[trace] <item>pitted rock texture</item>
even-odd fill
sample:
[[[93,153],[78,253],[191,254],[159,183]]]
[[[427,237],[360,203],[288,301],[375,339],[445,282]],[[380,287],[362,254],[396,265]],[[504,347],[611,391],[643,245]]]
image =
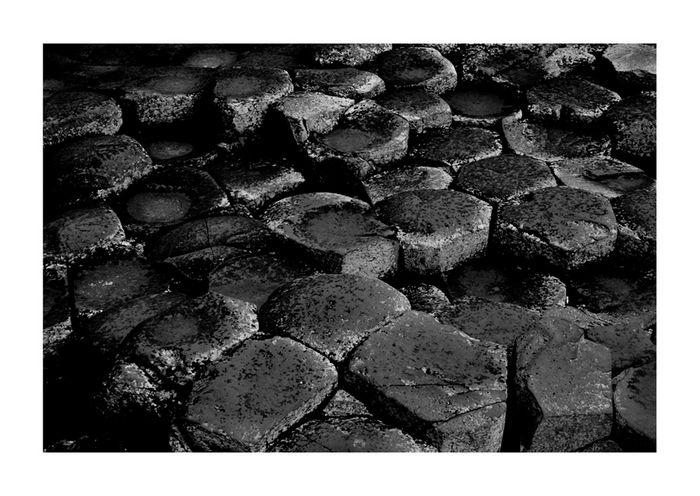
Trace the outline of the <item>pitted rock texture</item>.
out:
[[[539,190],[519,200],[514,200],[503,205],[499,212],[495,234],[499,248],[506,254],[531,263],[562,270],[568,270],[580,267],[585,264],[605,257],[611,253],[614,247],[618,232],[615,217],[609,201],[602,196],[584,191],[566,187],[553,187]]]
[[[236,65],[248,67],[265,67],[283,69],[290,72],[297,69],[307,67],[306,58],[303,47],[296,45],[269,45],[261,48],[255,48],[242,54],[240,58],[237,60]]]
[[[265,211],[264,218],[269,228],[302,249],[316,265],[326,272],[336,272],[381,277],[391,274],[397,269],[399,243],[387,236],[393,235],[393,230],[373,216],[368,204],[355,199],[334,193],[309,193],[286,198],[275,203]]]
[[[172,137],[162,136],[163,139],[158,139],[151,141],[146,145],[146,149],[156,166],[188,166],[200,169],[214,162],[220,157],[221,151],[218,147],[214,147],[207,143],[182,141],[176,135]]]
[[[381,167],[403,158],[407,152],[410,125],[403,117],[382,107],[372,100],[366,100],[352,107],[345,113],[338,127],[330,133],[308,141],[305,149],[309,158],[316,166],[320,173],[332,174],[337,167],[342,167],[355,177],[362,178]]]
[[[236,52],[230,50],[215,48],[206,48],[193,51],[183,63],[184,66],[189,67],[193,67],[209,69],[220,69],[233,66],[238,56]]]
[[[413,310],[429,313],[433,315],[445,306],[450,304],[450,301],[443,291],[438,287],[425,283],[402,286],[399,289],[408,299]]]
[[[44,120],[43,124],[44,146],[55,145],[74,138],[95,135],[115,135],[122,125],[122,110],[113,99],[99,93],[89,92],[72,91],[54,93],[44,104]]]
[[[440,94],[453,90],[457,83],[457,75],[454,65],[434,48],[416,47],[394,49],[383,54],[378,58],[379,76],[385,81],[388,86],[395,88],[422,88],[431,93]]]
[[[189,155],[194,151],[194,147],[191,143],[174,141],[157,141],[147,145],[146,150],[154,162],[166,162],[178,159],[180,159]]]
[[[409,122],[410,130],[415,133],[420,133],[427,129],[438,128],[448,128],[452,122],[452,117],[449,105],[442,99],[421,89],[412,89],[408,88],[387,93],[377,98],[376,102],[388,109],[399,114]]]
[[[277,437],[319,406],[330,394],[337,382],[337,373],[331,363],[321,355],[287,338],[276,337],[264,340],[248,340],[229,359],[218,362],[212,369],[210,375],[196,384],[182,417],[176,422],[194,451],[261,451],[267,448]]]
[[[121,222],[113,210],[106,206],[70,210],[44,226],[44,252],[61,256],[71,256],[95,247],[125,241],[125,235]]]
[[[339,389],[331,398],[323,410],[323,416],[327,418],[367,417],[371,416],[365,405],[345,390]]]
[[[655,94],[644,94],[628,98],[610,108],[604,117],[610,130],[613,144],[612,149],[614,156],[649,170],[655,173],[656,151],[656,98]]]
[[[212,246],[212,247],[201,249],[184,254],[166,258],[161,262],[165,266],[171,268],[175,277],[187,283],[191,283],[195,284],[199,283],[203,284],[208,281],[209,275],[218,267],[235,258],[239,258],[248,255],[248,253],[240,249],[228,246]]]
[[[225,133],[229,137],[249,134],[259,130],[270,105],[281,98],[293,92],[294,88],[289,74],[282,69],[259,67],[234,67],[218,73],[214,90],[214,103],[218,110],[222,121]]]
[[[384,324],[410,309],[410,304],[404,295],[387,284],[377,279],[345,274],[324,274],[296,280],[280,288],[272,294],[259,313],[263,333],[287,335],[337,362],[341,361],[365,338]]]
[[[452,118],[456,122],[462,123],[469,126],[490,127],[496,126],[504,117],[511,117],[520,118],[522,113],[511,99],[499,92],[482,89],[462,89],[442,96],[450,107],[453,114]]]
[[[621,88],[629,90],[656,90],[656,46],[640,44],[617,44],[609,47],[602,53],[602,59],[607,63],[614,74],[616,82]]]
[[[408,166],[397,168],[371,176],[364,181],[364,189],[373,205],[396,194],[410,191],[431,189],[440,190],[447,189],[453,181],[452,176],[443,169],[438,167]]]
[[[563,185],[600,194],[611,199],[628,192],[649,186],[654,183],[653,179],[649,178],[641,169],[615,159],[607,157],[569,159],[556,162],[552,164],[552,170],[557,178]]]
[[[413,141],[410,153],[412,157],[434,165],[449,167],[456,172],[465,164],[479,160],[500,155],[502,147],[497,133],[480,128],[457,125],[448,129],[428,131]]]
[[[311,51],[313,60],[321,66],[357,66],[362,65],[372,60],[378,55],[391,49],[391,44],[328,44],[326,45],[311,45]]]
[[[616,375],[629,367],[639,366],[654,360],[656,353],[655,346],[651,340],[651,332],[642,324],[635,322],[613,320],[602,322],[598,325],[593,326],[586,331],[586,338],[607,347],[611,351],[612,365],[612,374]]]
[[[565,77],[547,81],[537,85],[527,92],[528,112],[533,119],[546,122],[561,122],[574,125],[592,125],[613,104],[622,100],[617,93],[582,78]]]
[[[495,204],[512,199],[543,188],[557,186],[555,178],[546,163],[536,159],[512,154],[507,154],[481,160],[462,166],[456,180],[456,188]]]
[[[439,324],[433,317],[417,312],[407,312],[403,316],[370,337],[351,355],[346,379],[352,391],[374,408],[410,432],[442,451],[496,451],[500,448],[505,418],[506,382],[506,358],[505,349],[495,344],[475,340],[452,327]]]
[[[640,261],[647,265],[653,265],[656,259],[656,186],[652,186],[627,193],[612,200],[611,202],[618,224],[618,240],[616,249],[624,256],[633,260]]]
[[[384,92],[386,88],[383,80],[374,73],[353,68],[338,68],[336,69],[300,69],[295,72],[295,84],[299,90],[308,91],[316,91],[334,96],[359,100],[373,98]]]
[[[294,143],[301,144],[307,140],[312,133],[325,134],[332,131],[345,111],[355,103],[352,99],[326,95],[316,92],[296,92],[281,99],[271,106],[271,112],[277,115],[279,121],[283,122]]]
[[[615,427],[623,445],[634,451],[656,451],[656,363],[654,362],[637,368],[629,368],[615,378],[614,384],[615,420]]]
[[[485,251],[488,240],[489,226],[492,209],[487,203],[467,194],[446,190],[415,190],[394,195],[380,203],[377,207],[378,215],[388,224],[397,227],[402,251],[403,268],[410,272],[421,274],[445,272],[464,261],[481,255]]]

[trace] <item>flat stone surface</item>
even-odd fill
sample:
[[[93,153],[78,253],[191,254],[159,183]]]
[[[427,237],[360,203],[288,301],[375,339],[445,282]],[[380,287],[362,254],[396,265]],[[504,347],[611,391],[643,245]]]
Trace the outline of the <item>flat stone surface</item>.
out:
[[[176,141],[157,141],[148,145],[146,148],[149,155],[155,162],[165,162],[186,157],[194,152],[194,147],[191,143]]]
[[[336,69],[300,69],[295,72],[295,84],[297,89],[305,91],[316,91],[330,95],[358,100],[373,98],[385,91],[385,82],[374,73],[353,68],[338,68]]]
[[[230,67],[234,65],[238,57],[236,52],[229,50],[217,48],[206,48],[204,49],[199,49],[191,53],[183,63],[184,66],[211,69],[220,69]]]
[[[611,107],[604,116],[605,121],[612,137],[612,152],[614,156],[654,172],[656,168],[656,94],[644,94],[628,98]]]
[[[653,361],[656,355],[656,349],[650,338],[650,332],[641,325],[631,322],[612,322],[593,327],[586,332],[587,339],[605,346],[610,350],[612,359],[612,374],[616,375],[625,369],[641,365]]]
[[[456,299],[469,296],[482,298],[501,303],[511,303],[529,308],[540,309],[556,306],[565,306],[567,298],[567,292],[566,285],[556,277],[548,274],[517,268],[508,268],[499,263],[488,260],[465,263],[456,268],[447,275],[447,286],[452,297]]]
[[[610,202],[602,196],[584,191],[566,187],[553,187],[539,190],[519,200],[514,200],[503,205],[499,210],[499,217],[495,232],[496,241],[503,252],[520,260],[564,270],[578,268],[590,262],[603,258],[612,252],[617,238],[617,226]]]
[[[338,272],[376,277],[382,277],[393,273],[397,268],[399,243],[387,237],[393,234],[393,230],[381,222],[372,215],[369,205],[356,199],[333,193],[308,193],[294,196],[280,200],[267,209],[263,217],[269,228],[304,250],[314,263],[327,272]]]
[[[656,363],[654,362],[641,367],[628,369],[615,378],[614,386],[615,420],[616,437],[620,437],[620,442],[634,451],[656,451]]]
[[[514,119],[506,118],[503,122],[503,130],[507,145],[517,154],[524,155],[550,162],[572,158],[598,157],[607,155],[610,149],[610,140],[605,136],[597,135],[555,127],[549,127],[541,124]]]
[[[470,126],[489,127],[495,126],[503,117],[521,117],[522,113],[511,99],[499,92],[482,89],[461,89],[443,96],[453,112],[453,120]]]
[[[456,188],[495,204],[509,200],[543,188],[556,186],[557,182],[547,164],[537,159],[518,155],[508,154],[484,159],[462,166],[456,180]]]
[[[403,158],[407,152],[410,125],[405,119],[372,101],[368,100],[359,103],[348,110],[341,120],[339,126],[330,133],[308,141],[305,149],[310,160],[320,169],[336,168],[341,165],[355,177],[363,178],[378,168]]]
[[[654,90],[656,87],[656,46],[640,44],[616,44],[609,47],[602,54],[602,59],[608,63],[615,75],[616,81],[621,87],[631,90]]]
[[[612,200],[611,203],[618,225],[619,234],[616,249],[624,257],[650,265],[654,265],[656,261],[656,189],[655,185],[627,193]]]
[[[212,246],[206,248],[164,259],[162,263],[171,268],[187,282],[201,282],[208,281],[208,275],[219,266],[227,262],[231,259],[249,255],[249,253],[234,247],[226,246]]]
[[[276,337],[271,339],[247,341],[228,359],[215,364],[209,377],[196,384],[184,413],[178,423],[196,451],[261,451],[267,448],[277,437],[320,405],[330,394],[337,382],[337,373],[331,363],[321,355],[287,338]]]
[[[295,143],[300,144],[307,140],[312,133],[326,134],[333,130],[346,110],[355,103],[352,99],[326,95],[318,92],[295,92],[290,95],[283,97],[271,106],[271,111],[284,126]]]
[[[390,110],[397,113],[409,122],[410,130],[415,133],[420,133],[427,129],[438,128],[448,128],[452,122],[452,116],[450,107],[443,99],[420,88],[408,88],[385,93],[376,99],[377,103]]]
[[[206,169],[224,189],[233,203],[242,205],[252,212],[256,212],[279,197],[290,194],[299,189],[306,183],[303,175],[292,167],[287,160],[275,160],[255,159],[250,161],[233,159],[219,162]]]
[[[592,158],[569,159],[556,162],[552,164],[552,170],[557,178],[563,185],[600,194],[611,199],[619,196],[627,192],[643,188],[655,182],[645,174],[641,169],[615,159],[607,157],[594,157]]]
[[[521,448],[528,451],[573,451],[610,435],[613,421],[611,359],[609,350],[603,346],[586,340],[570,341],[553,338],[540,331],[520,336],[516,344],[516,394],[518,414],[521,425]]]
[[[57,92],[45,101],[44,106],[43,132],[44,146],[55,145],[70,139],[86,136],[99,135],[115,135],[122,125],[122,111],[114,100],[102,94],[84,91],[68,91],[64,92]]]
[[[270,105],[284,96],[293,92],[294,88],[289,74],[283,69],[263,67],[234,67],[218,73],[214,90],[214,103],[221,117],[225,134],[230,137],[250,134],[260,129],[264,118]]]
[[[94,247],[124,241],[125,234],[118,216],[107,206],[71,210],[44,226],[44,252],[67,256],[74,255]]]
[[[400,318],[371,336],[351,355],[346,379],[352,391],[374,408],[392,418],[398,425],[442,451],[497,451],[500,447],[505,418],[506,378],[506,358],[505,349],[495,344],[475,340],[452,327],[439,324],[433,317],[417,312],[407,312]]]
[[[49,190],[56,196],[59,202],[69,205],[75,205],[92,201],[105,199],[123,191],[134,181],[149,173],[152,168],[151,159],[141,145],[132,138],[124,135],[81,138],[59,146],[47,159],[46,173],[50,180]]]
[[[359,66],[371,61],[379,54],[392,49],[390,44],[327,44],[325,45],[311,45],[311,55],[314,62],[322,66],[335,66],[339,65],[352,66]]]
[[[537,312],[515,305],[507,303],[501,303],[474,297],[465,297],[454,301],[451,305],[443,307],[437,312],[436,317],[442,323],[451,325],[472,337],[480,340],[497,343],[510,349],[514,348],[515,342],[518,337],[541,326],[540,316]]]
[[[620,96],[615,92],[584,79],[571,77],[563,77],[546,81],[535,86],[527,91],[528,112],[533,119],[546,122],[561,122],[576,125],[590,125],[597,121],[610,106],[621,100]]]
[[[360,416],[365,417],[370,417],[371,415],[365,405],[345,390],[339,389],[331,398],[322,412],[323,416],[327,418],[335,418],[356,417]]]
[[[498,134],[492,131],[480,128],[459,125],[443,130],[434,130],[425,133],[412,142],[410,156],[437,165],[449,167],[456,172],[465,164],[479,160],[500,155],[502,150],[502,146],[499,140]]]
[[[405,166],[389,170],[369,177],[363,182],[366,193],[373,205],[396,194],[409,191],[429,189],[443,190],[448,188],[452,182],[452,176],[443,169],[436,167],[414,166]]]
[[[218,266],[209,276],[209,287],[211,291],[215,291],[230,297],[255,304],[259,308],[277,288],[295,279],[310,275],[315,272],[303,262],[273,253],[235,257]]]
[[[423,47],[406,47],[392,50],[381,55],[378,59],[379,75],[389,87],[398,88],[423,88],[430,93],[441,94],[454,89],[457,83],[457,73],[453,64],[435,49]]]
[[[403,266],[407,271],[422,274],[445,272],[464,261],[481,255],[485,250],[487,245],[492,206],[470,195],[448,190],[418,190],[396,194],[377,205],[377,213],[386,223],[397,227],[403,255]]]
[[[434,451],[418,443],[398,429],[390,427],[380,421],[362,418],[349,418],[347,419],[334,419],[314,420],[304,424],[298,428],[276,446],[274,451],[281,452],[419,452]]]
[[[586,447],[577,451],[581,452],[622,452],[622,450],[618,443],[609,439],[605,440],[597,441]]]
[[[413,310],[423,312],[434,315],[437,312],[444,306],[451,303],[443,291],[437,287],[426,283],[403,285],[399,289],[408,299]]]
[[[378,279],[346,274],[322,274],[293,281],[276,290],[260,310],[261,331],[271,334],[287,335],[337,362],[341,361],[361,342],[385,323],[411,308],[409,302],[403,294]]]
[[[595,48],[591,45],[569,45],[557,48],[548,55],[544,61],[544,70],[549,77],[555,78],[568,73],[575,72],[591,71],[596,61],[595,53]]]

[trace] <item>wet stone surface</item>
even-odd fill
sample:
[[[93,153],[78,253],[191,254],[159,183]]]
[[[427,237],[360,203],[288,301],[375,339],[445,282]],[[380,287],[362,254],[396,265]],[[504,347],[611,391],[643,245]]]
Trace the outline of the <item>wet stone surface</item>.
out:
[[[513,117],[520,118],[522,113],[510,98],[500,93],[483,89],[473,89],[469,90],[459,90],[442,96],[450,107],[453,114],[453,120],[469,126],[490,127],[496,126],[503,117]]]
[[[44,104],[44,118],[43,129],[45,146],[58,144],[64,141],[75,138],[94,135],[113,135],[119,130],[122,124],[122,111],[114,100],[102,94],[90,92],[58,92],[50,97]]]
[[[104,205],[99,207],[78,209],[68,211],[44,227],[44,252],[64,256],[71,256],[95,247],[125,241],[125,235],[120,221],[114,211]]]
[[[500,155],[502,147],[497,133],[480,128],[457,125],[448,129],[431,131],[425,133],[412,142],[410,156],[435,165],[449,167],[456,172],[465,164],[479,160]]]
[[[389,87],[398,88],[422,88],[431,93],[441,94],[454,89],[457,82],[457,74],[453,64],[435,49],[422,47],[396,48],[383,54],[378,58],[379,75]]]
[[[615,159],[607,157],[595,157],[593,158],[569,159],[553,163],[551,167],[557,179],[567,186],[601,194],[609,198],[615,198],[625,193],[651,185],[653,181],[641,169]]]
[[[448,128],[452,122],[452,117],[449,105],[442,99],[421,89],[404,89],[386,93],[376,99],[377,103],[388,109],[397,113],[409,122],[410,130],[415,133],[420,133],[427,129],[438,128]]]
[[[310,91],[316,91],[334,96],[359,100],[376,97],[385,91],[385,83],[380,77],[373,73],[352,68],[338,68],[336,69],[301,69],[295,72],[295,84],[299,90]]]
[[[409,165],[384,172],[371,176],[364,181],[364,188],[371,202],[375,204],[396,194],[414,190],[431,189],[441,190],[449,187],[453,180],[451,175],[443,169],[436,167],[414,166]]]
[[[277,116],[279,121],[284,122],[283,126],[295,143],[300,144],[307,140],[312,133],[325,134],[331,131],[337,124],[340,118],[349,107],[353,105],[354,101],[350,99],[326,95],[315,92],[296,92],[281,99],[271,106],[271,112]]]

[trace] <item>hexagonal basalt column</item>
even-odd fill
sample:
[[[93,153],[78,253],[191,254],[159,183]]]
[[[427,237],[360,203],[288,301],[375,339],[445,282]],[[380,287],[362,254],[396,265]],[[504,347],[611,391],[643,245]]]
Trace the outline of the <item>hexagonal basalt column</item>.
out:
[[[616,435],[624,446],[636,451],[656,451],[656,361],[640,367],[628,369],[615,378],[614,385],[615,421]]]
[[[656,47],[642,44],[617,44],[609,47],[602,53],[602,58],[614,74],[617,83],[622,88],[630,90],[654,90],[656,86]]]
[[[502,147],[497,133],[486,129],[456,125],[447,129],[438,129],[427,132],[417,138],[411,145],[410,156],[433,165],[449,167],[456,172],[465,164],[479,160],[500,155]]]
[[[94,248],[124,241],[125,235],[120,221],[116,214],[108,206],[97,206],[99,207],[77,209],[66,212],[58,218],[47,224],[44,228],[44,254],[52,254],[61,257],[69,257]]]
[[[604,258],[613,251],[618,232],[614,214],[609,201],[600,195],[566,187],[553,187],[539,190],[519,200],[514,200],[503,205],[500,209],[495,234],[496,243],[501,251],[520,260],[543,265],[562,270],[569,270],[578,268],[587,263]]]
[[[282,98],[271,106],[270,112],[283,126],[294,143],[300,145],[307,140],[312,133],[325,134],[331,131],[337,124],[340,118],[349,107],[353,105],[354,101],[350,99],[326,95],[314,92],[296,92]]]
[[[656,261],[656,186],[652,186],[631,192],[610,201],[618,223],[618,239],[616,250],[626,258],[644,263],[653,266]]]
[[[410,308],[410,304],[404,295],[387,284],[377,279],[345,274],[323,274],[296,280],[278,289],[261,309],[260,318],[263,332],[288,335],[336,361],[342,361],[353,348],[382,325]]]
[[[373,73],[352,68],[340,68],[336,69],[300,69],[295,72],[295,83],[300,90],[309,91],[316,91],[330,95],[357,100],[372,98],[384,92],[385,88],[384,82],[380,77]]]
[[[397,113],[408,121],[412,132],[419,133],[431,128],[448,128],[452,122],[452,115],[449,105],[441,98],[422,89],[414,89],[410,88],[395,91],[382,95],[376,99],[377,103],[388,109]]]
[[[432,444],[442,451],[497,451],[500,447],[505,419],[506,379],[506,350],[499,345],[475,340],[451,326],[441,325],[431,316],[417,312],[408,312],[368,338],[350,357],[346,379],[351,390],[375,410],[379,411],[410,432]]]
[[[44,146],[57,144],[67,140],[83,136],[98,135],[114,135],[122,125],[122,111],[115,101],[104,95],[96,93],[71,91],[56,93],[44,103],[44,120],[43,124]]]
[[[604,116],[604,120],[612,136],[612,152],[614,156],[630,162],[653,172],[656,170],[656,98],[655,94],[644,94],[628,98],[611,107]]]
[[[490,127],[496,126],[504,117],[521,117],[522,113],[511,99],[501,93],[482,89],[472,89],[468,90],[459,90],[442,96],[449,105],[453,114],[453,120],[469,126]]]
[[[315,62],[323,66],[335,65],[358,66],[363,64],[372,60],[379,54],[386,51],[391,50],[391,44],[329,44],[325,45],[311,45],[312,58]]]
[[[422,88],[431,93],[440,94],[454,89],[457,83],[457,73],[452,63],[433,48],[417,47],[409,47],[405,48],[395,49],[381,55],[378,60],[380,77],[390,86],[396,88]]]
[[[569,159],[556,162],[552,164],[552,169],[557,178],[563,185],[600,194],[608,198],[615,198],[627,192],[635,190],[651,185],[654,181],[645,174],[641,169],[609,157],[595,157],[593,158]]]
[[[372,204],[375,204],[398,193],[409,191],[424,189],[447,189],[453,181],[452,176],[441,168],[435,167],[413,166],[407,166],[389,170],[370,177],[363,182],[364,188]]]
[[[301,248],[309,255],[313,262],[326,271],[382,277],[393,273],[397,268],[399,243],[387,237],[394,231],[372,216],[369,205],[356,199],[333,193],[309,193],[286,198],[275,203],[264,213],[264,219],[269,227]]]
[[[485,251],[488,239],[492,206],[470,195],[448,190],[417,190],[394,195],[377,205],[378,215],[388,224],[397,226],[399,230],[398,235],[402,247],[403,265],[408,271],[420,274],[430,274],[448,271],[461,262],[479,256]]]

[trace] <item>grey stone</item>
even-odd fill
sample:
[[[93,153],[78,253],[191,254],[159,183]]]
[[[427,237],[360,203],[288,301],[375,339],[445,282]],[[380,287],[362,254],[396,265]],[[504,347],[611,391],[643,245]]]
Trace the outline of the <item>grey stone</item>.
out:
[[[492,127],[496,125],[505,117],[521,118],[522,114],[521,110],[508,98],[499,92],[482,89],[463,89],[444,95],[444,98],[451,108],[454,121],[470,126],[487,127]]]
[[[393,234],[393,230],[372,216],[369,205],[358,200],[334,193],[308,193],[294,196],[280,200],[267,209],[263,217],[269,228],[305,251],[317,266],[328,272],[338,272],[379,277],[387,276],[397,270],[399,243],[387,237]]]
[[[594,53],[595,49],[590,45],[567,45],[556,49],[544,58],[544,69],[548,77],[557,77],[575,71],[590,71],[593,67],[596,61]]]
[[[191,143],[176,141],[157,141],[148,145],[146,149],[150,157],[156,162],[166,162],[183,158],[193,153],[194,151],[194,147]]]
[[[492,207],[486,203],[470,195],[448,190],[415,190],[394,195],[380,203],[377,207],[378,216],[389,224],[397,227],[403,255],[403,266],[407,271],[422,274],[445,272],[464,261],[481,255],[485,250],[487,245]]]
[[[96,207],[70,210],[51,222],[44,226],[44,253],[52,253],[61,256],[72,256],[98,246],[125,241],[125,234],[118,216],[108,206],[98,206]]]
[[[306,141],[312,133],[327,134],[335,128],[344,112],[354,104],[354,100],[313,92],[295,92],[290,95],[283,97],[272,105],[270,109],[271,114],[277,116],[279,121],[284,123],[284,127],[288,132],[294,142],[299,145]]]
[[[346,380],[352,392],[365,401],[374,410],[381,411],[397,425],[443,451],[496,451],[500,448],[505,419],[506,379],[506,350],[498,345],[473,339],[453,327],[441,325],[431,316],[417,312],[407,312],[397,320],[372,335],[351,355]]]
[[[184,62],[183,65],[189,67],[195,67],[209,69],[218,69],[227,68],[233,66],[238,58],[238,54],[236,52],[229,50],[217,48],[207,48],[203,49],[199,49],[190,54]]]
[[[420,133],[427,129],[438,128],[446,128],[450,126],[452,121],[452,114],[449,106],[443,99],[420,88],[408,88],[385,93],[376,99],[377,103],[390,110],[397,113],[409,122],[410,130],[415,133]]]
[[[337,382],[337,374],[332,364],[321,355],[287,338],[276,337],[268,340],[248,340],[229,358],[214,365],[210,375],[196,384],[182,417],[177,421],[179,428],[185,432],[195,451],[261,451],[267,448],[277,437],[319,406],[330,394]]]
[[[310,160],[322,171],[329,168],[342,166],[355,177],[362,178],[373,172],[377,168],[394,162],[404,157],[407,152],[410,125],[405,119],[370,100],[366,100],[350,108],[342,118],[338,127],[330,133],[307,141],[305,149]]]
[[[601,58],[608,63],[615,75],[616,81],[621,87],[630,90],[653,90],[656,86],[656,45],[652,46],[643,44],[617,44],[611,46],[604,51]]]
[[[624,257],[652,267],[656,262],[656,189],[655,184],[649,187],[629,192],[612,200],[611,204],[617,220],[619,233],[616,249],[618,253]]]
[[[581,452],[621,452],[622,450],[618,443],[610,439],[593,442],[594,443],[577,451]]]
[[[289,336],[337,362],[341,361],[361,342],[385,323],[411,308],[409,302],[403,294],[378,279],[346,274],[322,274],[296,280],[281,287],[272,294],[260,311],[261,331],[271,334]]]
[[[75,337],[71,320],[70,298],[66,276],[66,269],[64,265],[56,264],[45,264],[43,271],[43,358],[44,384],[61,381],[64,375],[66,353]]]
[[[559,161],[552,164],[552,170],[558,179],[563,185],[600,194],[611,199],[630,191],[636,190],[651,185],[654,181],[645,174],[641,169],[609,157],[595,157],[591,158],[570,159]]]
[[[434,189],[438,190],[447,189],[452,182],[452,176],[443,169],[436,167],[414,166],[407,166],[391,169],[369,177],[363,182],[365,191],[373,205],[398,193],[424,189]]]
[[[226,136],[233,137],[250,134],[259,130],[270,105],[284,96],[291,93],[294,88],[288,73],[282,69],[259,67],[235,67],[222,71],[217,76],[214,91],[214,103],[220,114]]]
[[[499,210],[499,216],[495,232],[495,239],[501,251],[522,261],[564,270],[571,270],[605,257],[612,252],[617,238],[617,226],[610,202],[602,196],[584,191],[566,187],[554,187],[538,190],[520,200],[513,200],[504,204]]]
[[[656,451],[656,361],[643,366],[628,369],[615,378],[614,384],[615,422],[616,436],[621,444],[628,449],[639,451]]]
[[[612,151],[613,155],[631,163],[655,171],[656,153],[656,94],[642,94],[634,97],[627,98],[609,109],[603,117],[612,137]]]
[[[381,55],[378,59],[379,74],[388,86],[395,88],[422,88],[431,93],[440,94],[455,89],[457,82],[457,73],[453,64],[436,50],[432,48],[418,47],[408,47],[389,51]]]
[[[120,108],[114,100],[102,94],[84,91],[55,92],[44,104],[43,136],[44,146],[55,145],[70,139],[86,136],[99,135],[115,135],[122,125],[122,113]]]
[[[335,418],[356,417],[360,416],[365,417],[370,417],[371,415],[366,406],[349,393],[347,391],[340,389],[331,398],[326,406],[323,410],[323,416],[327,418]]]
[[[249,253],[235,247],[217,245],[184,254],[166,258],[162,262],[166,265],[173,268],[175,272],[186,280],[193,281],[206,281],[210,273],[215,270],[218,266],[223,265],[231,259],[249,255]]]
[[[373,73],[352,68],[339,68],[337,69],[300,69],[295,72],[295,84],[298,89],[305,91],[317,91],[330,95],[358,100],[373,98],[385,91],[385,83],[380,77]]]
[[[547,164],[534,158],[508,154],[484,159],[462,166],[456,180],[456,188],[495,204],[516,198],[539,189],[556,186],[557,182]]]
[[[301,68],[307,67],[306,59],[303,46],[292,44],[287,45],[261,45],[248,52],[242,54],[235,65],[239,66],[256,67],[276,68],[291,71]]]
[[[433,315],[443,307],[451,303],[443,291],[435,286],[425,283],[402,285],[399,289],[408,299],[413,310],[424,312]]]
[[[502,147],[497,133],[486,129],[457,125],[447,129],[429,131],[421,135],[412,143],[410,156],[434,164],[451,168],[452,170],[457,171],[465,164],[478,160],[501,155]]]
[[[371,61],[378,55],[386,51],[391,50],[391,44],[329,44],[325,45],[315,45],[311,46],[311,52],[313,61],[322,66],[336,65],[355,66],[359,66]]]
[[[644,326],[634,322],[617,322],[613,321],[603,325],[595,326],[585,332],[587,339],[605,346],[610,350],[612,359],[612,371],[615,376],[625,369],[642,365],[655,359],[656,349],[650,338],[650,333]]]

